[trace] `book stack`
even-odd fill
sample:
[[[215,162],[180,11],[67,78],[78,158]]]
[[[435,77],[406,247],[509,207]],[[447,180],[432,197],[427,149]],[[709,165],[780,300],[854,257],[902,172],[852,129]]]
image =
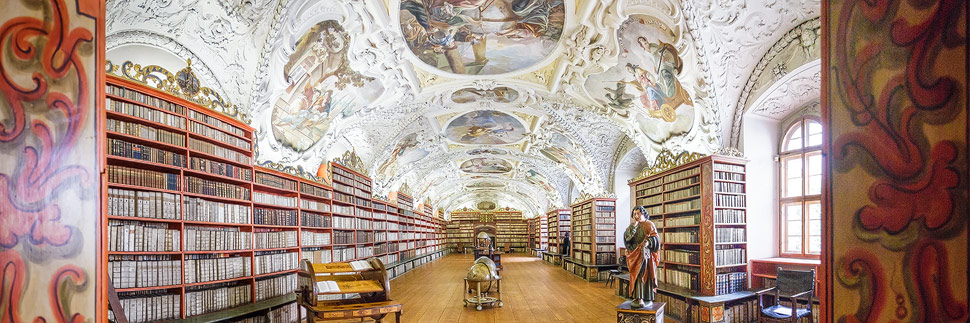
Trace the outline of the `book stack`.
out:
[[[301,183],[300,190],[301,194],[306,194],[321,198],[327,199],[331,199],[331,194],[329,190],[319,187],[305,183]]]
[[[334,204],[333,206],[332,204],[332,212],[336,214],[346,215],[353,216],[354,214],[354,207],[350,206],[346,206]]]
[[[746,249],[742,248],[731,248],[728,246],[717,246],[714,251],[715,257],[715,266],[728,266],[744,264],[746,263]]]
[[[297,208],[297,197],[293,196],[285,196],[262,192],[257,191],[253,193],[253,202],[256,203],[272,205],[281,207],[292,208]]]
[[[356,219],[351,217],[333,216],[332,221],[333,228],[338,229],[352,230],[356,229]]]
[[[356,248],[356,254],[357,258],[361,258],[362,259],[372,257],[374,254],[374,247],[372,246],[362,246],[358,245]]]
[[[115,289],[150,287],[175,285],[182,283],[181,270],[182,265],[180,260],[172,260],[170,256],[164,255],[109,255],[108,260],[108,273],[113,285]]]
[[[331,227],[331,217],[326,215],[313,214],[305,213],[301,213],[301,226],[310,227],[323,228],[327,228]]]
[[[221,310],[249,303],[251,302],[250,285],[240,282],[233,282],[192,287],[187,287],[185,294],[185,307],[187,316],[193,316]]]
[[[108,154],[114,156],[145,161],[177,167],[186,167],[186,156],[184,155],[143,145],[133,143],[122,140],[108,138]]]
[[[334,244],[342,245],[345,244],[355,244],[355,233],[352,231],[334,231],[333,236]]]
[[[311,200],[303,199],[299,202],[301,203],[301,208],[307,210],[322,212],[326,213],[330,212],[330,204],[315,201]]]
[[[254,209],[253,217],[254,219],[254,224],[263,225],[290,226],[297,226],[298,215],[296,210],[285,210],[265,208],[258,207]]]
[[[152,223],[136,221],[129,221],[109,220],[108,235],[109,233],[109,240],[108,251],[136,252],[168,252],[180,250],[180,235],[178,230],[172,229],[168,229],[168,224],[162,223]]]
[[[338,262],[350,261],[356,258],[355,253],[355,248],[351,247],[334,247],[332,253],[333,251],[333,261]]]
[[[737,209],[717,209],[714,211],[715,223],[720,224],[745,224],[745,210]]]
[[[745,228],[715,228],[715,243],[742,243],[746,241],[746,235]]]
[[[185,283],[188,284],[231,279],[247,276],[252,274],[250,257],[246,256],[232,256],[225,254],[201,254],[197,255],[185,255]]]
[[[294,252],[261,252],[255,256],[254,260],[255,266],[255,274],[258,275],[296,269],[298,266],[298,253]]]
[[[120,97],[154,107],[160,109],[172,112],[178,114],[185,114],[187,109],[183,106],[170,102],[160,98],[144,94],[140,92],[120,86],[110,84],[106,86],[106,94],[108,94]]]
[[[210,127],[204,124],[193,121],[190,121],[188,127],[188,131],[202,136],[246,150],[251,150],[252,148],[250,143],[243,139],[226,133],[222,131]]]
[[[168,190],[179,190],[179,174],[168,173],[136,168],[114,165],[107,165],[108,182],[112,183]]]
[[[189,160],[189,168],[195,170],[211,174],[233,178],[248,181],[252,180],[252,170],[230,164],[197,157],[191,157]]]
[[[209,125],[240,137],[245,137],[245,132],[241,129],[223,121],[213,116],[193,110],[188,110],[187,112],[189,118]]]
[[[185,176],[185,191],[192,193],[207,195],[240,200],[250,200],[250,190],[245,187],[227,183],[207,180],[191,176]]]
[[[189,221],[245,224],[250,223],[250,207],[246,205],[232,204],[206,200],[205,199],[189,196],[184,196],[185,221]]]
[[[686,231],[664,232],[662,241],[669,243],[697,243],[697,231],[690,230]]]
[[[117,216],[178,220],[181,213],[180,203],[178,203],[179,197],[177,194],[161,192],[141,191],[113,188],[108,188],[108,215]]]
[[[159,110],[109,98],[106,98],[106,110],[112,112],[126,115],[153,122],[180,129],[185,129],[185,118]]]
[[[110,131],[154,141],[165,143],[176,146],[185,146],[185,135],[136,123],[108,118],[106,121],[106,131]]]
[[[229,160],[246,165],[251,165],[251,157],[248,156],[240,152],[222,147],[211,143],[199,140],[193,138],[189,138],[188,145],[190,149],[213,156]]]
[[[331,242],[331,233],[327,232],[302,231],[300,237],[302,246],[316,246],[329,245]]]
[[[252,236],[250,232],[241,232],[239,227],[217,227],[185,226],[186,248],[187,251],[213,251],[250,249]]]
[[[296,247],[297,245],[297,231],[281,231],[278,229],[255,229],[254,238],[255,249],[274,249]]]
[[[290,293],[296,290],[297,287],[296,274],[287,274],[285,275],[268,278],[255,280],[255,292],[257,301],[279,296]]]
[[[747,272],[733,272],[729,273],[716,274],[716,285],[715,287],[718,294],[726,294],[744,290],[746,289],[746,285]]]
[[[118,296],[122,308],[124,308],[126,317],[130,323],[155,322],[173,320],[181,317],[181,296],[178,294],[170,294],[164,291],[138,291],[136,292],[120,292]],[[113,311],[108,311],[108,320],[112,322],[117,322]]]

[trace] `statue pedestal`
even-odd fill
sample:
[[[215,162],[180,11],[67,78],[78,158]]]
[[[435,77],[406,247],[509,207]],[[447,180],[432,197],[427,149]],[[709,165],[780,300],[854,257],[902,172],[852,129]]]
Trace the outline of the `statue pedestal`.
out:
[[[662,323],[664,319],[664,308],[667,303],[661,302],[654,302],[642,308],[631,308],[631,301],[626,301],[617,307],[616,306],[617,316],[617,323]]]

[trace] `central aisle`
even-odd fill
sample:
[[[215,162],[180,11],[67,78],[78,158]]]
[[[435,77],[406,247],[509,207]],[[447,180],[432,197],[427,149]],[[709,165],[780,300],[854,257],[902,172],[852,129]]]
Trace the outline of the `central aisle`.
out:
[[[463,278],[474,260],[471,254],[452,254],[418,268],[391,281],[391,298],[404,304],[403,322],[543,322],[551,321],[564,322],[615,322],[615,307],[625,300],[615,295],[616,286],[607,289],[604,282],[590,283],[556,266],[544,262],[539,258],[521,254],[503,254],[502,288],[503,307],[484,307],[482,311],[477,311],[474,306],[463,307]]]

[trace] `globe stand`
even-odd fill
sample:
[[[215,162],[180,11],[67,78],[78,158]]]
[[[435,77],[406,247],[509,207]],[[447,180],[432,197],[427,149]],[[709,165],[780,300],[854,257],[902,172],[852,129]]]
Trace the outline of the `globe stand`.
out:
[[[470,304],[476,304],[476,310],[482,311],[482,305],[488,305],[502,307],[503,305],[501,298],[501,278],[493,280],[487,280],[483,281],[479,280],[471,280],[466,278],[464,279],[465,287],[465,296],[463,300],[463,306],[467,306]],[[482,282],[496,282],[496,297],[487,296],[487,292],[482,292]],[[474,296],[470,293],[473,289],[474,291]]]

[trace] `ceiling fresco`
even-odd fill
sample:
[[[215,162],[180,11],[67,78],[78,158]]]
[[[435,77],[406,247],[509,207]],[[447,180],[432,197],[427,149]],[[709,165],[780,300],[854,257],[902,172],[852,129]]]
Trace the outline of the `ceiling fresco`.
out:
[[[444,130],[446,137],[453,142],[470,145],[487,144],[498,145],[515,143],[524,138],[526,134],[527,130],[520,120],[508,114],[493,110],[480,110],[464,114],[450,121]]]
[[[565,17],[565,7],[562,0],[406,0],[400,2],[400,21],[402,33],[409,49],[421,62],[438,70],[458,74],[499,74],[511,72],[531,66],[546,57],[556,46],[562,34]]]
[[[161,2],[108,0],[108,56],[123,58],[127,45],[148,46],[191,61],[202,82],[224,95],[255,130],[258,164],[316,174],[322,164],[353,150],[374,180],[373,194],[380,197],[409,186],[415,200],[426,201],[446,212],[485,201],[522,210],[532,217],[571,203],[573,190],[586,195],[611,196],[617,169],[642,168],[662,151],[709,153],[731,144],[741,109],[774,116],[797,104],[780,94],[791,92],[777,84],[781,80],[808,98],[815,92],[805,86],[814,80],[819,0],[755,0],[744,2],[653,0],[578,1],[574,0],[174,0]],[[152,57],[131,57],[131,61],[145,65]]]

